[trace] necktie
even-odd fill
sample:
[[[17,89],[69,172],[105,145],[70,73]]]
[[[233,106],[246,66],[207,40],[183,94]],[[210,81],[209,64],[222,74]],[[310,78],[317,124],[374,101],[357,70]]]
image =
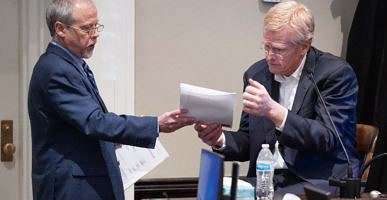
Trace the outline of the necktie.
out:
[[[84,62],[82,67],[83,67],[85,73],[88,79],[93,87],[98,94],[98,88],[97,88],[93,73],[90,69],[88,65],[87,66],[86,62]]]

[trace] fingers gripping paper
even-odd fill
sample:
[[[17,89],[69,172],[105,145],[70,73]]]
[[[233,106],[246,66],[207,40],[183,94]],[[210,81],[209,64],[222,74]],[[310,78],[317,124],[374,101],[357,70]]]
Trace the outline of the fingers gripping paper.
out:
[[[233,112],[235,105],[236,94],[205,88],[200,87],[182,83],[180,85],[180,109],[187,109],[190,111],[185,115],[195,117],[198,121],[214,122],[218,122],[224,125],[232,127],[233,116]]]

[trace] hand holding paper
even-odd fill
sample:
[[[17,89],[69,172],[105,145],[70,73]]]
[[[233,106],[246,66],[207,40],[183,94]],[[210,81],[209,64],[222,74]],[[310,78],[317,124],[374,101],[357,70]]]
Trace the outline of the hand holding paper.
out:
[[[188,110],[184,109],[180,109],[182,110],[177,110],[169,112],[167,112],[158,117],[159,131],[159,132],[163,132],[168,133],[173,132],[183,127],[188,125],[192,125],[196,121],[195,118],[188,116],[182,116],[188,112]]]
[[[198,137],[205,143],[210,146],[213,146],[222,147],[224,142],[224,138],[222,136],[223,130],[221,124],[217,123],[204,124],[200,122],[197,122],[194,127],[195,129],[198,133]]]

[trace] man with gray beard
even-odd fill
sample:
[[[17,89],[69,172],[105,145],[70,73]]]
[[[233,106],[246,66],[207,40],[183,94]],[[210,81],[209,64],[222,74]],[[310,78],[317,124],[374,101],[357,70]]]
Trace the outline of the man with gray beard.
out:
[[[40,58],[35,66],[31,79],[28,100],[28,106],[31,126],[32,142],[32,171],[33,199],[38,200],[50,200],[54,199],[69,200],[114,200],[124,200],[124,193],[122,180],[115,152],[115,143],[119,143],[148,148],[154,148],[159,132],[172,132],[180,128],[195,123],[195,118],[181,116],[188,110],[177,110],[165,113],[158,117],[140,117],[125,115],[118,115],[108,112],[100,95],[92,71],[83,59],[91,57],[99,35],[105,26],[99,24],[96,7],[91,0],[53,0],[46,10],[46,20],[52,39],[48,46],[46,51]]]

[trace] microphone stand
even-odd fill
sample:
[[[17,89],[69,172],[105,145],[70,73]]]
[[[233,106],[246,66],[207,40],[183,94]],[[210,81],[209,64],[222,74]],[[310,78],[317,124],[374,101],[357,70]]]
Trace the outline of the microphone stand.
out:
[[[236,200],[237,198],[237,189],[238,185],[239,169],[239,164],[236,162],[234,162],[232,166],[232,181],[230,191],[230,200]]]
[[[348,154],[334,123],[324,101],[313,76],[313,72],[309,69],[308,72],[309,77],[313,83],[314,87],[315,90],[318,95],[319,99],[323,105],[325,111],[329,118],[331,124],[334,129],[334,133],[339,140],[340,143],[344,151],[345,155],[347,159],[348,165],[347,177],[345,177],[339,180],[329,180],[329,185],[332,186],[336,186],[340,187],[340,197],[343,198],[356,198],[360,197],[361,181],[359,178],[353,178],[353,174],[350,160]]]

